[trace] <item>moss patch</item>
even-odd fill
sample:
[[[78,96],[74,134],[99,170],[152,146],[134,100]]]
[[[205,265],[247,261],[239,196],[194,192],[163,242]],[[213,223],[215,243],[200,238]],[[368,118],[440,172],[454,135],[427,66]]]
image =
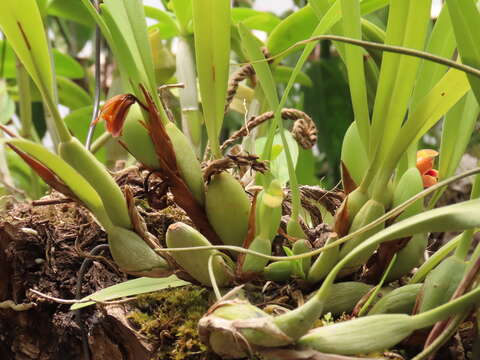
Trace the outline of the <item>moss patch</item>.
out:
[[[210,293],[207,289],[195,286],[186,286],[181,288],[171,289],[139,297],[135,305],[137,310],[131,312],[129,318],[142,334],[146,336],[150,341],[156,345],[156,353],[152,359],[165,360],[186,360],[217,359],[219,358],[208,352],[207,347],[200,340],[198,336],[197,323],[207,310],[210,304]]]

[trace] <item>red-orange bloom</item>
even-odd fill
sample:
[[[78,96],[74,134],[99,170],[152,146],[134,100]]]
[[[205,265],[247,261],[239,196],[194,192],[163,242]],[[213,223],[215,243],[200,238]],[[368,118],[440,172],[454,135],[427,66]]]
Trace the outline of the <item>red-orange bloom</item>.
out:
[[[136,102],[135,96],[131,94],[120,94],[122,95],[117,95],[106,101],[94,123],[95,124],[99,122],[102,118],[106,121],[106,125],[107,131],[111,133],[113,137],[117,137],[121,135],[122,130],[126,117],[128,113],[128,109]]]
[[[425,149],[417,151],[417,159],[416,166],[420,173],[422,177],[424,189],[434,185],[438,182],[438,170],[433,169],[434,159],[438,156],[438,152],[434,150],[430,149]]]

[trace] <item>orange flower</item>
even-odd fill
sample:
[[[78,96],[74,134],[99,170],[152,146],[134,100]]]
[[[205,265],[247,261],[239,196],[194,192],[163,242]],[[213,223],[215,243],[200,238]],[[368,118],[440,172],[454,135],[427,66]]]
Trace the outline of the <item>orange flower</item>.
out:
[[[422,177],[424,187],[427,188],[434,185],[438,182],[438,170],[433,169],[434,159],[438,156],[438,152],[434,150],[430,149],[425,149],[417,151],[417,159],[416,166],[420,173]]]
[[[102,118],[106,121],[106,125],[107,131],[111,133],[113,137],[117,137],[121,135],[122,130],[126,117],[128,113],[128,109],[136,102],[135,96],[131,94],[120,94],[122,95],[117,95],[106,101],[94,123],[95,124],[99,122]]]

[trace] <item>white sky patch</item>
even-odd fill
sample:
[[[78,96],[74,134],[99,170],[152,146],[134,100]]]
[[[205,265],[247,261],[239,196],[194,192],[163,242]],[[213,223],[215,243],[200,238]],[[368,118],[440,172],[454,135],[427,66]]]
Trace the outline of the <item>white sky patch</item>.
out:
[[[261,11],[270,11],[278,15],[279,15],[290,9],[294,8],[294,2],[291,0],[256,0],[254,4],[254,8]]]

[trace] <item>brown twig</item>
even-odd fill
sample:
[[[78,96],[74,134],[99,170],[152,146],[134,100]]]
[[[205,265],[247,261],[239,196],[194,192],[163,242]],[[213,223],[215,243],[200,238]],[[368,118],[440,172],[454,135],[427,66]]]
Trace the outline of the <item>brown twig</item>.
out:
[[[317,137],[317,132],[316,127],[311,117],[302,111],[295,109],[286,108],[281,110],[281,115],[283,119],[287,119],[295,121],[292,131],[293,135],[296,140],[303,148],[308,149],[315,145]],[[238,139],[245,136],[256,127],[265,122],[274,118],[274,111],[270,111],[254,117],[251,117],[244,126],[234,133],[221,145],[221,149],[223,150]]]
[[[238,89],[240,82],[248,78],[252,78],[252,80],[255,84],[255,71],[252,64],[244,65],[234,72],[229,80],[227,92],[226,105],[225,103],[224,113],[227,113],[230,105]]]
[[[259,156],[243,152],[236,154],[229,154],[224,158],[215,160],[208,163],[203,170],[205,182],[209,183],[212,177],[213,176],[229,169],[236,167],[248,167],[252,170],[263,173],[265,173],[268,169],[266,162],[259,161]]]

